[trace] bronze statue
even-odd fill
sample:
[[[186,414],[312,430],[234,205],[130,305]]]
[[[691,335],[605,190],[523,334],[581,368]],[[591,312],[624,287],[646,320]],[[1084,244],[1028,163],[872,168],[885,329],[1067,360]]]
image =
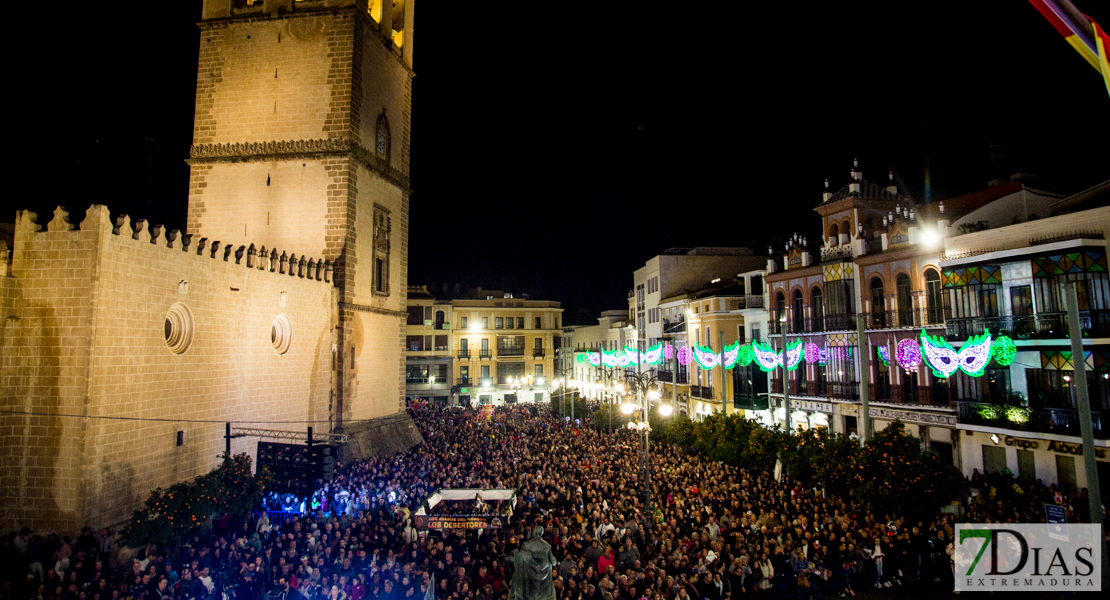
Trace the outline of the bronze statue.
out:
[[[510,600],[554,600],[555,596],[552,568],[557,564],[550,545],[541,538],[544,532],[543,526],[538,526],[533,529],[533,537],[525,542],[512,556],[514,571],[511,587]]]

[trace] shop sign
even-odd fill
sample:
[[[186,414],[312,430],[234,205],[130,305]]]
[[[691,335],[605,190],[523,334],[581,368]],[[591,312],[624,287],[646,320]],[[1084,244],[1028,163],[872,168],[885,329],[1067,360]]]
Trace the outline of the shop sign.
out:
[[[1047,450],[1054,452],[1081,456],[1083,452],[1082,444],[1078,444],[1059,441],[1048,441]],[[1012,436],[1006,436],[1004,440],[1005,445],[1019,448],[1027,450],[1035,450],[1040,448],[1042,443],[1047,440],[1036,440],[1020,438]],[[1106,448],[1100,447],[1095,447],[1096,458],[1106,458]]]

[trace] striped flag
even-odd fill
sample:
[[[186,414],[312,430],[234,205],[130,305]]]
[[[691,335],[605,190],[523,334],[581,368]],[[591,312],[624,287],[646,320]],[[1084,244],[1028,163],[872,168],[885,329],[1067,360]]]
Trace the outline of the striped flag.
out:
[[[1110,95],[1110,59],[1107,54],[1110,50],[1110,36],[1091,19],[1077,10],[1069,0],[1028,0],[1034,7],[1092,67],[1099,71]]]

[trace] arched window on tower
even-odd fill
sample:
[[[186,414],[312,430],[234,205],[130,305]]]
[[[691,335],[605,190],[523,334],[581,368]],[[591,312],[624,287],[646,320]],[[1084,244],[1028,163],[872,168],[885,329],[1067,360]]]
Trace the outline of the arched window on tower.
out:
[[[835,222],[833,222],[830,227],[829,231],[830,243],[831,246],[835,246],[838,245],[839,235],[839,225]]]
[[[376,131],[376,155],[388,163],[390,159],[391,141],[389,124],[384,108],[377,120]]]

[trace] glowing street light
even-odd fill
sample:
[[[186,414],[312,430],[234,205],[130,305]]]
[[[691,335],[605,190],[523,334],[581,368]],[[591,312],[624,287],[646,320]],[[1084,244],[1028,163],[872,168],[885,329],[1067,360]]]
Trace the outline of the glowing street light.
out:
[[[668,403],[664,403],[659,405],[659,414],[665,417],[671,415],[673,411],[673,407]]]

